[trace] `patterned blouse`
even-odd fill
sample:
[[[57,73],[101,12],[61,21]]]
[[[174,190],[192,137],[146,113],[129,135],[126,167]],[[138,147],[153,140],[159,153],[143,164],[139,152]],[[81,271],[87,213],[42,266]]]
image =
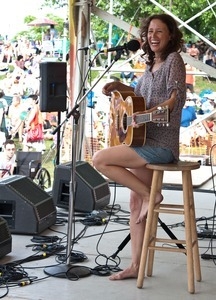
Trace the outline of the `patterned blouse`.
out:
[[[146,105],[146,109],[152,108],[169,99],[173,91],[177,89],[177,95],[175,104],[170,116],[169,126],[158,126],[158,124],[151,122],[146,123],[146,140],[145,144],[151,146],[165,148],[171,150],[176,160],[179,160],[179,132],[181,117],[181,112],[185,102],[186,96],[186,69],[182,58],[180,54],[176,52],[174,52],[168,55],[168,56],[159,69],[152,73],[149,65],[143,75],[138,82],[134,91],[137,96],[141,96],[145,99]]]

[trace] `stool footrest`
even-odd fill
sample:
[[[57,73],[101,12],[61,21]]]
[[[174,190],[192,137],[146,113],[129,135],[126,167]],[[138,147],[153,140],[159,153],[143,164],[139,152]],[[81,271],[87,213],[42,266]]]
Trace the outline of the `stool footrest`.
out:
[[[154,212],[168,214],[179,214],[183,215],[184,213],[184,211],[183,210],[171,209],[160,208],[156,208],[155,207]]]
[[[159,238],[152,238],[151,243],[153,242],[153,241],[157,243],[157,242],[159,243],[174,244],[182,244],[186,245],[186,240],[172,239],[161,238],[157,237]],[[171,249],[173,248],[168,248]]]
[[[151,250],[166,251],[173,252],[177,252],[186,253],[186,249],[180,248],[182,249],[178,248],[174,248],[159,246],[149,246],[148,249]]]
[[[182,205],[174,204],[165,204],[161,203],[160,205],[154,208],[154,212],[160,213],[175,214],[184,214],[184,205],[180,204]]]
[[[159,207],[163,208],[167,208],[180,209],[184,209],[184,205],[182,204],[172,204],[160,203],[160,206]]]

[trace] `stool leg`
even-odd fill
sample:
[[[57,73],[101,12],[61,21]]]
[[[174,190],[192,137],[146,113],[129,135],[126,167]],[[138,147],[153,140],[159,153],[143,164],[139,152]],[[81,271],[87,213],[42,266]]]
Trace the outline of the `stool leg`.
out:
[[[155,246],[155,240],[157,236],[158,223],[158,219],[159,213],[154,211],[153,216],[152,224],[151,228],[150,237],[149,246]],[[147,272],[147,276],[152,276],[153,270],[153,266],[155,250],[153,249],[149,250],[148,251],[148,257]],[[155,183],[157,186],[157,192],[161,192],[162,188],[163,180],[163,176],[164,172],[162,170],[161,172],[157,177],[157,182]],[[157,204],[154,208],[158,208],[160,205],[161,204]]]
[[[193,250],[193,255],[195,271],[196,280],[199,281],[201,281],[202,280],[201,271],[200,261],[199,250],[197,234],[196,221],[195,208],[194,201],[193,190],[191,189],[189,190],[190,196],[189,194],[190,202],[190,211],[191,229],[192,236]],[[188,176],[188,182],[192,187],[192,180],[191,176]],[[189,181],[190,179],[190,183]]]
[[[162,180],[163,175],[163,171],[154,170],[152,180],[152,185],[150,195],[149,205],[148,210],[148,214],[144,236],[143,244],[142,249],[140,263],[137,281],[137,287],[142,289],[143,285],[146,265],[148,253],[148,248],[150,239],[151,229],[154,211],[155,205],[155,198],[158,191],[158,182],[161,182]]]
[[[194,277],[193,255],[192,242],[191,226],[190,217],[190,190],[194,188],[190,185],[191,181],[190,182],[191,171],[182,171],[182,179],[183,193],[184,207],[185,227],[186,244],[187,264],[188,285],[188,290],[191,294],[195,292]]]

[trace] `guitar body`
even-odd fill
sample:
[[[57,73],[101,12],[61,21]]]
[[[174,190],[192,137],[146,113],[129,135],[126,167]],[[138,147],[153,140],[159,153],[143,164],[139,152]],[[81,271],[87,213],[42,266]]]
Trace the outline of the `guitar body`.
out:
[[[110,121],[109,128],[110,126],[109,138],[110,146],[114,146],[122,144],[125,144],[129,146],[141,146],[145,144],[146,128],[145,124],[135,129],[131,124],[132,120],[132,116],[134,112],[145,111],[146,109],[144,98],[136,96],[133,92],[129,93],[114,91],[111,98],[110,115]]]

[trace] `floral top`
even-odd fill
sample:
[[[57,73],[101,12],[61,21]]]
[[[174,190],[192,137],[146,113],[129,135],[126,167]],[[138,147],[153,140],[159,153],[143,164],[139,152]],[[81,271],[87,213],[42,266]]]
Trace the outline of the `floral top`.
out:
[[[186,96],[186,69],[182,58],[180,54],[176,52],[174,52],[168,55],[168,56],[159,69],[152,73],[149,65],[137,84],[134,91],[137,96],[141,96],[145,99],[146,105],[146,109],[152,108],[169,99],[173,91],[177,89],[177,95],[175,104],[170,116],[169,126],[158,126],[158,124],[151,122],[146,123],[146,140],[145,144],[151,146],[165,148],[171,150],[176,160],[179,160],[179,132],[181,117],[181,112],[185,102]]]

